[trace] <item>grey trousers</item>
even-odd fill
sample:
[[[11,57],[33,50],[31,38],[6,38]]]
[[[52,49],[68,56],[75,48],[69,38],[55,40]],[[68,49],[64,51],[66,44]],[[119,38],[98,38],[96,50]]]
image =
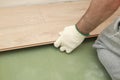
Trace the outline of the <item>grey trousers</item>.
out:
[[[100,61],[106,69],[110,76],[111,76],[112,80],[120,80],[120,17],[118,18],[110,25],[105,29],[103,31],[98,37],[93,46],[93,47],[97,49],[97,51],[98,57]]]

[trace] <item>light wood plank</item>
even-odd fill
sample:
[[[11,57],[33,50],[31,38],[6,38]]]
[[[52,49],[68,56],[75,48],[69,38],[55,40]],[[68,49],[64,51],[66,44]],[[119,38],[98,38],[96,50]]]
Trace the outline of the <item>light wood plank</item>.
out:
[[[16,49],[29,47],[42,45],[49,44],[53,43],[59,36],[59,34],[58,33],[63,30],[64,27],[67,26],[75,24],[81,17],[85,12],[87,9],[89,5],[90,1],[76,1],[78,2],[73,2],[59,3],[43,5],[24,6],[18,7],[4,8],[0,8],[0,51],[3,51]],[[95,36],[101,32],[111,21],[119,15],[120,10],[118,10],[114,15],[98,27],[98,28],[89,34],[93,35],[89,37]]]

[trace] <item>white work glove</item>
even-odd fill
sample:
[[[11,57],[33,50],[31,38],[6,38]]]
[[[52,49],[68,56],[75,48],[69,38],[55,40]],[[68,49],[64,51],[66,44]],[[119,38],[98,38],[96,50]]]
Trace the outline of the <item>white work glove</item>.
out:
[[[71,25],[73,26],[65,27],[63,31],[63,32],[60,33],[60,37],[54,42],[54,46],[57,48],[60,47],[60,51],[66,51],[66,53],[70,53],[71,52],[82,43],[86,36],[79,32],[75,25]]]

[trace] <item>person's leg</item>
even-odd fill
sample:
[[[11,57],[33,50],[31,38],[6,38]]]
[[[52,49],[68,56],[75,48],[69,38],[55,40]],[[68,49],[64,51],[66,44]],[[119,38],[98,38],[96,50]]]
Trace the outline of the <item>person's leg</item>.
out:
[[[120,57],[117,55],[116,55],[110,51],[106,49],[97,49],[97,51],[99,59],[104,66],[105,68],[109,74],[111,76],[112,80],[120,80]]]
[[[97,51],[99,59],[106,69],[110,76],[111,76],[112,80],[120,80],[120,17],[117,19],[110,25],[105,29],[103,31],[99,36],[95,42],[96,43],[92,46],[94,47],[98,50]]]

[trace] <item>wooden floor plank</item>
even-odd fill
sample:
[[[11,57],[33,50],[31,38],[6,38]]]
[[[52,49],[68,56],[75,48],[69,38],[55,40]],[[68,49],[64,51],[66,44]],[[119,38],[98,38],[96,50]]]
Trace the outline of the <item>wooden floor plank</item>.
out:
[[[53,43],[58,37],[59,35],[58,33],[66,26],[72,25],[76,23],[81,17],[85,12],[89,5],[90,1],[79,1],[75,2],[72,2],[58,3],[42,5],[24,6],[18,7],[4,8],[0,8],[0,52],[3,51],[16,49],[21,48],[36,46],[42,45],[49,44]],[[102,24],[96,29],[92,32],[90,34],[92,35],[89,37],[95,36],[98,34],[119,15],[120,10],[118,10],[115,14]]]

